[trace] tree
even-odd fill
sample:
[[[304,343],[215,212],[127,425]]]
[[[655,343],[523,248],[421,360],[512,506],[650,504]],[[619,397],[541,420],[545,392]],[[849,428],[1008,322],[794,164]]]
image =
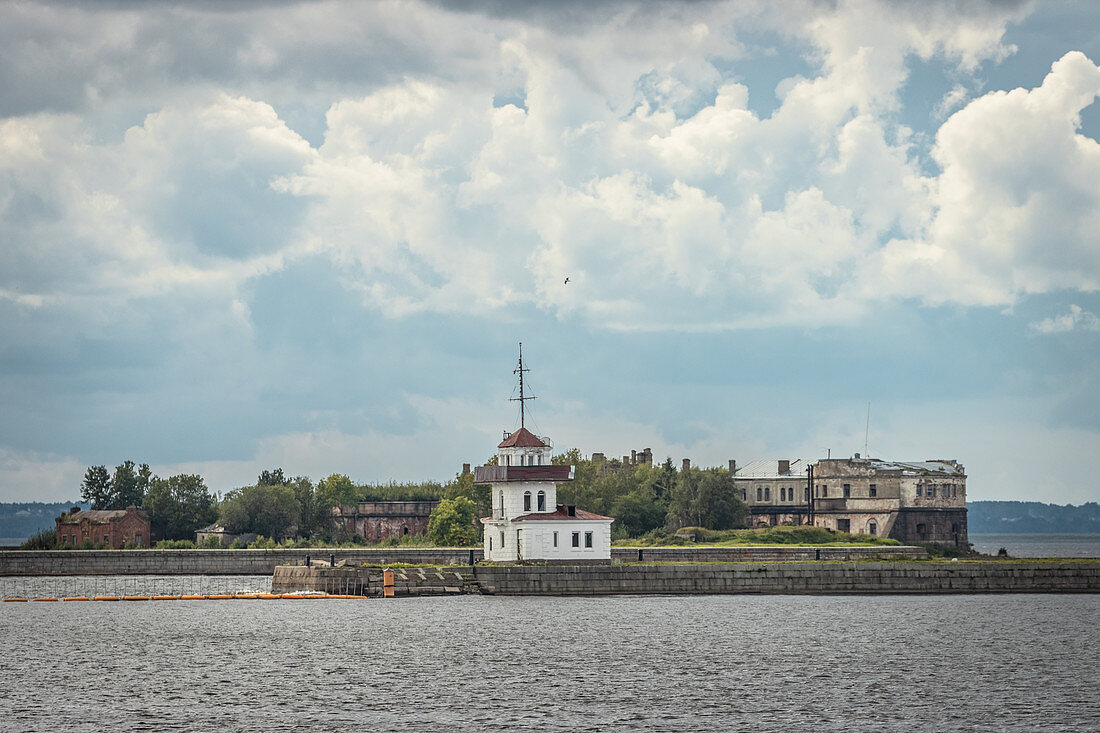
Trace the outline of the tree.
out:
[[[106,509],[112,502],[111,479],[109,473],[104,465],[88,467],[81,485],[81,494],[82,500],[90,504],[93,510]]]
[[[476,516],[488,516],[491,512],[491,487],[487,484],[474,484],[474,473],[468,473],[458,475],[444,487],[444,498],[449,499],[464,497],[474,502]]]
[[[290,483],[285,477],[281,467],[271,471],[265,470],[258,476],[257,486],[287,485]]]
[[[316,500],[327,509],[337,506],[352,505],[358,504],[360,492],[348,476],[340,474],[333,474],[317,483]]]
[[[298,501],[292,488],[284,485],[252,486],[236,489],[228,493],[220,508],[221,521],[228,531],[235,533],[255,533],[281,540],[296,531],[300,516]]]
[[[476,545],[480,540],[479,528],[474,524],[476,517],[476,505],[474,501],[461,495],[453,499],[443,499],[432,511],[428,521],[428,537],[435,545],[448,547]]]
[[[706,469],[690,468],[681,472],[671,496],[666,523],[672,529],[688,526],[696,526],[711,529],[725,529],[744,526],[748,513],[747,506],[739,499],[735,490],[733,478],[728,472],[717,469]]]
[[[135,471],[135,465],[133,461],[127,460],[122,464],[116,467],[111,482],[111,488],[112,498],[107,508],[122,509],[132,506],[142,506],[145,493],[148,488],[151,475],[148,464],[142,464],[139,471]]]
[[[299,515],[299,526],[298,533],[300,537],[312,538],[330,528],[331,508],[324,507],[317,499],[313,484],[308,477],[299,476],[288,481],[287,484],[293,492],[298,505]]]
[[[215,521],[218,515],[215,497],[209,491],[200,475],[177,475],[164,479],[154,477],[141,505],[149,514],[154,532],[163,539],[193,539],[195,531]]]

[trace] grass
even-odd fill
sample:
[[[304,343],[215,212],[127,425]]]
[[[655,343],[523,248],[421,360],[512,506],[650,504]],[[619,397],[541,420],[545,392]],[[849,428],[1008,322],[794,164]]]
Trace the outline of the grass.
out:
[[[724,530],[709,530],[702,528],[684,528],[674,535],[653,532],[641,538],[615,541],[613,545],[619,547],[695,546],[726,547],[749,546],[825,546],[829,547],[850,546],[896,546],[902,544],[895,540],[868,535],[855,535],[819,527],[801,526],[781,526],[756,529]],[[694,541],[687,535],[694,535]]]

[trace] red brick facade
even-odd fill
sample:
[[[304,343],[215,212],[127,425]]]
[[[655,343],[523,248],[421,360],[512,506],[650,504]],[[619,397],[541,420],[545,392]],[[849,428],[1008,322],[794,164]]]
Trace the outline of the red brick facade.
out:
[[[361,502],[356,506],[345,506],[333,508],[333,517],[335,522],[372,543],[389,538],[399,538],[406,535],[426,535],[428,520],[431,513],[438,501],[372,501]]]
[[[58,545],[73,547],[80,547],[85,540],[92,542],[104,542],[114,549],[122,549],[124,544],[129,543],[141,547],[149,547],[151,540],[151,526],[149,517],[143,510],[131,506],[124,510],[100,510],[78,511],[62,515],[56,519]]]

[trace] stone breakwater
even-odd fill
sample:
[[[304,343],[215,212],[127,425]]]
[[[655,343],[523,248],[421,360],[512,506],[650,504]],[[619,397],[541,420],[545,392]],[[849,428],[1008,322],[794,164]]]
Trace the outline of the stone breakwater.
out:
[[[538,595],[829,594],[1056,593],[1100,593],[1100,563],[1078,562],[908,562],[784,562],[770,563],[653,565],[634,564],[570,566],[560,565],[517,565],[394,569],[394,596],[411,596],[474,593],[504,595]],[[384,576],[380,568],[307,568],[299,566],[275,568],[272,592],[318,591],[382,597]]]
[[[334,556],[337,564],[351,565],[400,563],[414,565],[468,565],[482,561],[482,549],[442,548],[397,548],[190,550],[86,550],[40,551],[16,550],[0,551],[0,576],[77,575],[268,575],[281,565],[305,565],[307,557],[327,562]],[[927,556],[923,548],[899,546],[864,547],[678,547],[612,548],[613,562],[665,562],[720,562],[877,559],[881,560],[922,558]]]

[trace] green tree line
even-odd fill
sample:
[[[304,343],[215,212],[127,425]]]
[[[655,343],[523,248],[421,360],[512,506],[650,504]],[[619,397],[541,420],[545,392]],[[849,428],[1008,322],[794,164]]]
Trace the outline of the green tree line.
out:
[[[292,539],[339,543],[356,539],[334,517],[333,508],[365,501],[433,500],[440,502],[429,519],[429,541],[443,545],[473,545],[481,542],[480,518],[492,513],[488,485],[474,485],[472,474],[458,475],[446,483],[428,482],[414,483],[356,484],[345,474],[332,474],[314,483],[308,476],[287,476],[281,467],[261,472],[255,484],[233,489],[218,500],[199,475],[181,474],[162,479],[151,472],[148,465],[125,461],[111,472],[104,466],[89,466],[81,486],[81,497],[95,509],[141,507],[149,514],[156,538],[164,540],[192,540],[197,530],[216,521],[233,534],[253,533],[277,542]],[[577,448],[553,457],[553,463],[575,465],[575,479],[558,487],[558,503],[577,505],[589,511],[614,517],[613,535],[616,539],[642,537],[648,533],[672,531],[687,526],[718,530],[745,527],[749,510],[739,499],[729,472],[717,468],[677,470],[670,458],[658,465],[625,465],[616,459],[596,461],[583,458]]]

